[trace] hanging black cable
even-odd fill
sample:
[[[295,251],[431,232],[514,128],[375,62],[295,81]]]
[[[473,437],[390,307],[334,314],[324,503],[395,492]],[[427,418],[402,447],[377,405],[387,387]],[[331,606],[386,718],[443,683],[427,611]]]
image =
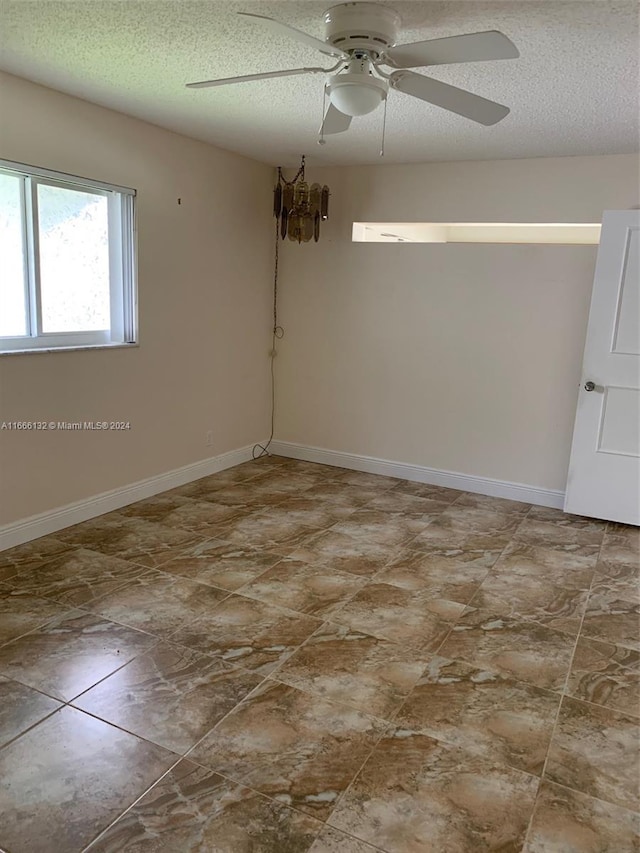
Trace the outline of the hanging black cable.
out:
[[[317,242],[319,238],[321,221],[328,219],[329,187],[314,183],[310,188],[305,180],[305,156],[302,154],[300,167],[292,180],[285,180],[280,166],[277,171],[277,181],[274,191],[275,240],[274,259],[272,344],[270,355],[271,407],[271,425],[269,439],[263,444],[255,444],[252,453],[254,460],[268,454],[274,436],[276,387],[274,362],[277,354],[277,341],[284,337],[284,328],[278,324],[279,239],[288,235],[290,240],[300,242],[307,242],[313,238]]]
[[[258,443],[253,447],[252,456],[256,459],[269,454],[269,447],[273,441],[275,416],[275,372],[276,342],[284,337],[284,328],[278,324],[278,285],[279,263],[279,220],[276,218],[275,227],[274,273],[273,284],[273,313],[272,346],[270,354],[271,407],[271,423],[269,439],[264,445]]]

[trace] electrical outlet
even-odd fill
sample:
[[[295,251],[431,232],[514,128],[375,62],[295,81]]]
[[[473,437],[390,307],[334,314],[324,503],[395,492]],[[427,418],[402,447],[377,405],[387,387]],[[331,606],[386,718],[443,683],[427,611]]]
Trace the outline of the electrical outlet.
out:
[[[213,436],[213,431],[208,431],[206,432],[205,441],[205,445],[210,447],[213,446],[214,441]]]

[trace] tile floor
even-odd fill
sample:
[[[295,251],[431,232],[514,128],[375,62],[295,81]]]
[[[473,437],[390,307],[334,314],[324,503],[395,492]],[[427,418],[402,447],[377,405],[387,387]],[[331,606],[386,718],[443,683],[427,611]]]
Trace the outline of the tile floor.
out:
[[[269,456],[218,474],[0,554],[0,848],[9,853],[59,853],[143,851],[179,853],[481,853],[628,853],[640,850],[639,780],[640,668],[640,530],[509,501]]]

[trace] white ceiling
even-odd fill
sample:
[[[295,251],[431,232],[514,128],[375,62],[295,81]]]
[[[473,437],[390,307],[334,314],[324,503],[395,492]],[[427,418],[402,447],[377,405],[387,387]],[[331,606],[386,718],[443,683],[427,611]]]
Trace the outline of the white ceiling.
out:
[[[271,16],[323,39],[322,15],[332,0],[279,0],[260,2],[168,0],[0,0],[0,67],[12,73],[270,164],[295,165],[304,151],[310,163],[345,164],[378,163],[383,109],[353,121],[349,133],[331,137],[321,149],[316,143],[321,116],[323,76],[293,77],[204,90],[186,90],[185,82],[287,68],[333,64],[330,59],[294,41],[267,33],[234,13],[245,11]],[[388,3],[404,20],[399,43],[490,29],[502,30],[520,49],[521,59],[434,67],[430,75],[510,106],[512,114],[494,127],[485,127],[394,91],[389,95],[385,163],[622,153],[638,150],[639,23],[637,2],[562,0],[485,2],[481,0],[435,0]]]

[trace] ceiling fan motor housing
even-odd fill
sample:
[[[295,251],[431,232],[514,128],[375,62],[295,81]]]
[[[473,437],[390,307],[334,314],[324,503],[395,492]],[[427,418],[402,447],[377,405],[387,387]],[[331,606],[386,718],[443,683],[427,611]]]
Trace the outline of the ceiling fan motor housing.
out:
[[[365,51],[374,58],[396,43],[397,35],[400,25],[400,16],[394,11],[384,6],[368,2],[349,2],[332,7],[324,13],[325,39],[334,46],[350,54],[354,51]]]

